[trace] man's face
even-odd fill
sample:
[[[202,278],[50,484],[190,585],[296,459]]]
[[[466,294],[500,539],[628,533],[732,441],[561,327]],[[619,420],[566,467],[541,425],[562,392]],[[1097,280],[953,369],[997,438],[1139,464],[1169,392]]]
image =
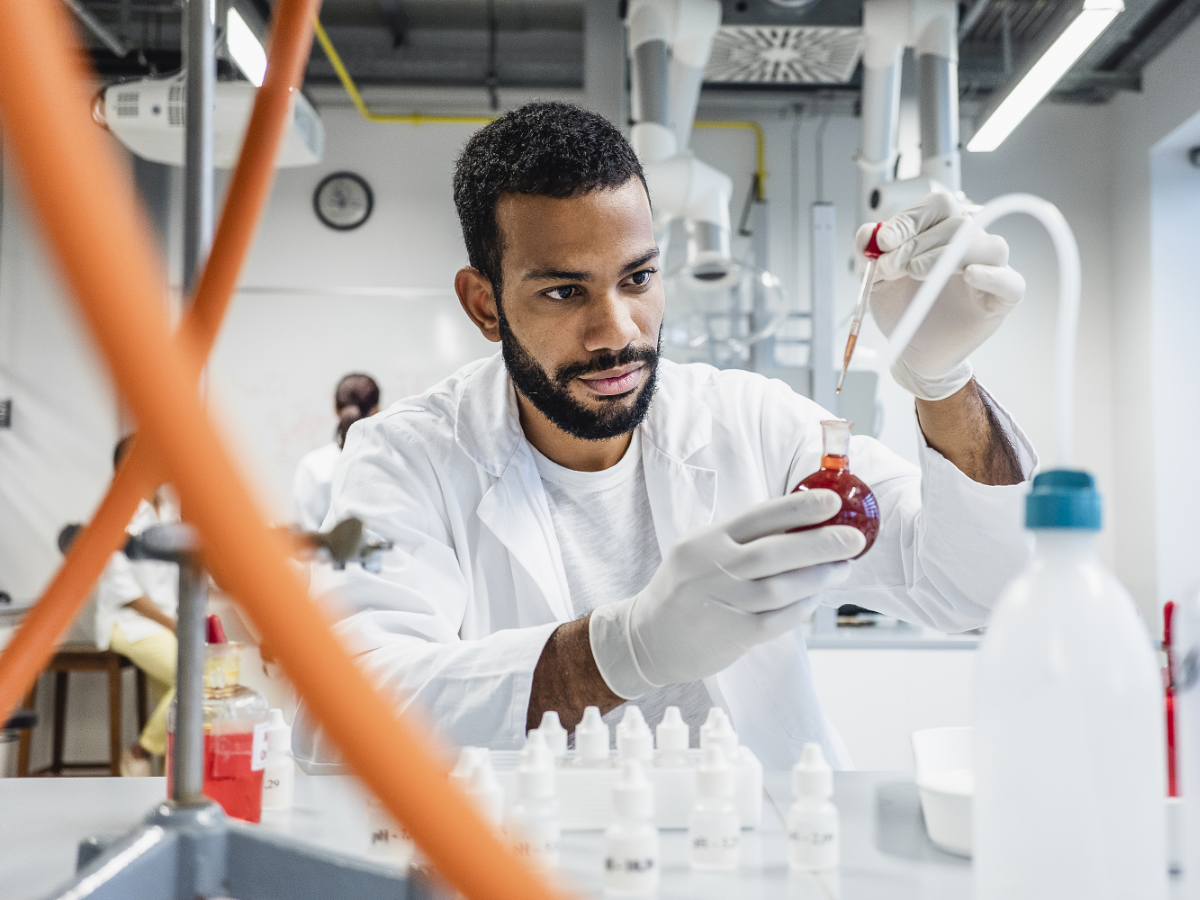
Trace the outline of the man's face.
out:
[[[649,203],[642,182],[635,177],[623,186],[566,199],[507,194],[497,203],[496,216],[502,240],[502,294],[498,293],[499,329],[506,366],[519,392],[561,430],[585,440],[602,440],[632,431],[645,415],[654,391],[664,298]]]

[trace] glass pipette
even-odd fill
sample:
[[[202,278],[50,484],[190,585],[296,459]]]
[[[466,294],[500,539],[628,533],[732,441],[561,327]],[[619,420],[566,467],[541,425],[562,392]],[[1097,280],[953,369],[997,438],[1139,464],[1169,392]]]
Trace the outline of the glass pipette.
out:
[[[877,243],[877,233],[883,223],[881,222],[875,225],[868,243],[863,252],[868,259],[867,265],[854,311],[847,343],[844,354],[843,366],[835,393],[840,394],[849,364],[852,358],[863,319],[865,315],[876,268],[877,259],[882,253]]]

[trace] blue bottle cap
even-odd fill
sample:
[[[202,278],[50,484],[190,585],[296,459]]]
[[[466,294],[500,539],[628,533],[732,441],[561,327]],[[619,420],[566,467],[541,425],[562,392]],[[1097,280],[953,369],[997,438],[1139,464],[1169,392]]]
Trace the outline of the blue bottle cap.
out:
[[[1099,531],[1102,526],[1102,502],[1093,477],[1089,473],[1079,470],[1057,469],[1039,474],[1034,478],[1032,492],[1027,496],[1026,513],[1026,527],[1031,529],[1046,528],[1073,528]]]

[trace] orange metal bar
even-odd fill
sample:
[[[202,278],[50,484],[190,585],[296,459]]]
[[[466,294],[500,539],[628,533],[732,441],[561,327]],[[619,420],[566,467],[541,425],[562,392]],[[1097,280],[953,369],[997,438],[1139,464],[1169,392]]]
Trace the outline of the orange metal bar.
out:
[[[79,87],[85,76],[71,46],[70,26],[58,4],[0,0],[0,32],[7,44],[0,56],[0,110],[27,193],[79,306],[146,438],[157,450],[203,538],[210,564],[273,645],[285,670],[354,769],[414,837],[448,881],[475,900],[551,900],[555,894],[531,864],[513,856],[460,792],[453,790],[425,742],[370,685],[332,633],[323,615],[287,564],[284,541],[270,532],[199,400],[188,368],[171,346],[149,233],[133,202],[129,178],[91,124]],[[299,14],[302,4],[282,1],[275,12],[280,19]]]
[[[259,90],[227,197],[238,199],[225,205],[208,261],[196,291],[195,299],[186,312],[175,341],[197,378],[214,343],[274,179],[274,162],[289,118],[291,93],[299,88],[312,42],[310,30],[292,23],[290,33],[274,25],[266,75]],[[138,441],[130,451],[90,524],[81,532],[63,564],[0,657],[0,721],[5,720],[27,692],[78,613],[112,553],[122,545],[125,528],[136,509],[139,498],[157,481],[152,469],[149,443]],[[302,0],[308,16],[315,16],[320,0]]]

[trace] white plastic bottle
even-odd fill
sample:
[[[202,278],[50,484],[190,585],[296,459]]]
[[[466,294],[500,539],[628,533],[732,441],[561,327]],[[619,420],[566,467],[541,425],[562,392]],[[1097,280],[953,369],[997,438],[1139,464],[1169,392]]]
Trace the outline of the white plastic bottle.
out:
[[[653,753],[653,737],[638,705],[629,704],[621,721],[616,729],[617,758],[618,764],[628,759],[638,759],[647,766],[651,764]]]
[[[1174,666],[1176,733],[1176,760],[1179,791],[1183,804],[1183,867],[1191,898],[1200,897],[1200,595],[1175,604],[1172,640]]]
[[[840,851],[840,827],[838,811],[830,799],[833,793],[833,774],[818,743],[806,743],[803,748],[801,758],[792,769],[792,786],[794,801],[790,808],[787,822],[789,867],[797,871],[821,871],[835,868],[839,865]]]
[[[680,707],[670,706],[665,709],[664,715],[655,731],[657,755],[655,759],[656,766],[667,768],[680,768],[688,766],[689,729],[681,714]]]
[[[488,749],[468,746],[462,748],[456,764],[449,777],[454,784],[476,803],[485,820],[497,827],[501,825],[503,810],[503,790],[495,774]]]
[[[284,720],[282,710],[273,707],[268,713],[267,734],[267,755],[264,770],[262,808],[266,810],[289,810],[293,807],[294,791],[295,764],[291,751],[291,729]]]
[[[610,763],[610,733],[607,725],[602,719],[597,706],[587,706],[581,721],[575,729],[576,766],[587,767],[608,767]]]
[[[537,730],[543,734],[547,744],[553,755],[556,765],[562,765],[568,749],[568,732],[562,725],[559,715],[556,711],[546,710]]]
[[[558,865],[561,839],[558,803],[556,797],[554,756],[540,730],[530,730],[525,748],[521,752],[517,772],[516,800],[511,813],[511,834],[518,853],[529,856],[545,865]]]
[[[713,744],[720,746],[724,753],[727,761],[737,760],[738,752],[738,736],[724,710],[719,707],[711,707],[705,722],[700,728],[700,745],[702,750]]]
[[[1161,677],[1148,634],[1128,593],[1098,561],[1094,539],[1101,526],[1100,499],[1090,475],[1082,471],[1054,470],[1037,475],[1027,501],[1026,524],[1033,531],[1036,545],[1033,560],[999,597],[975,664],[973,846],[976,900],[1162,900],[1166,897],[1164,703]]]
[[[690,864],[693,869],[709,871],[725,871],[737,869],[740,861],[740,821],[734,804],[735,774],[720,746],[713,744],[703,751],[703,756],[696,773],[696,798],[689,819]]]
[[[654,824],[654,801],[653,790],[640,760],[628,759],[621,764],[621,770],[613,790],[613,803],[616,819],[606,830],[604,887],[609,894],[643,896],[654,894],[659,884],[660,850],[659,832]]]

